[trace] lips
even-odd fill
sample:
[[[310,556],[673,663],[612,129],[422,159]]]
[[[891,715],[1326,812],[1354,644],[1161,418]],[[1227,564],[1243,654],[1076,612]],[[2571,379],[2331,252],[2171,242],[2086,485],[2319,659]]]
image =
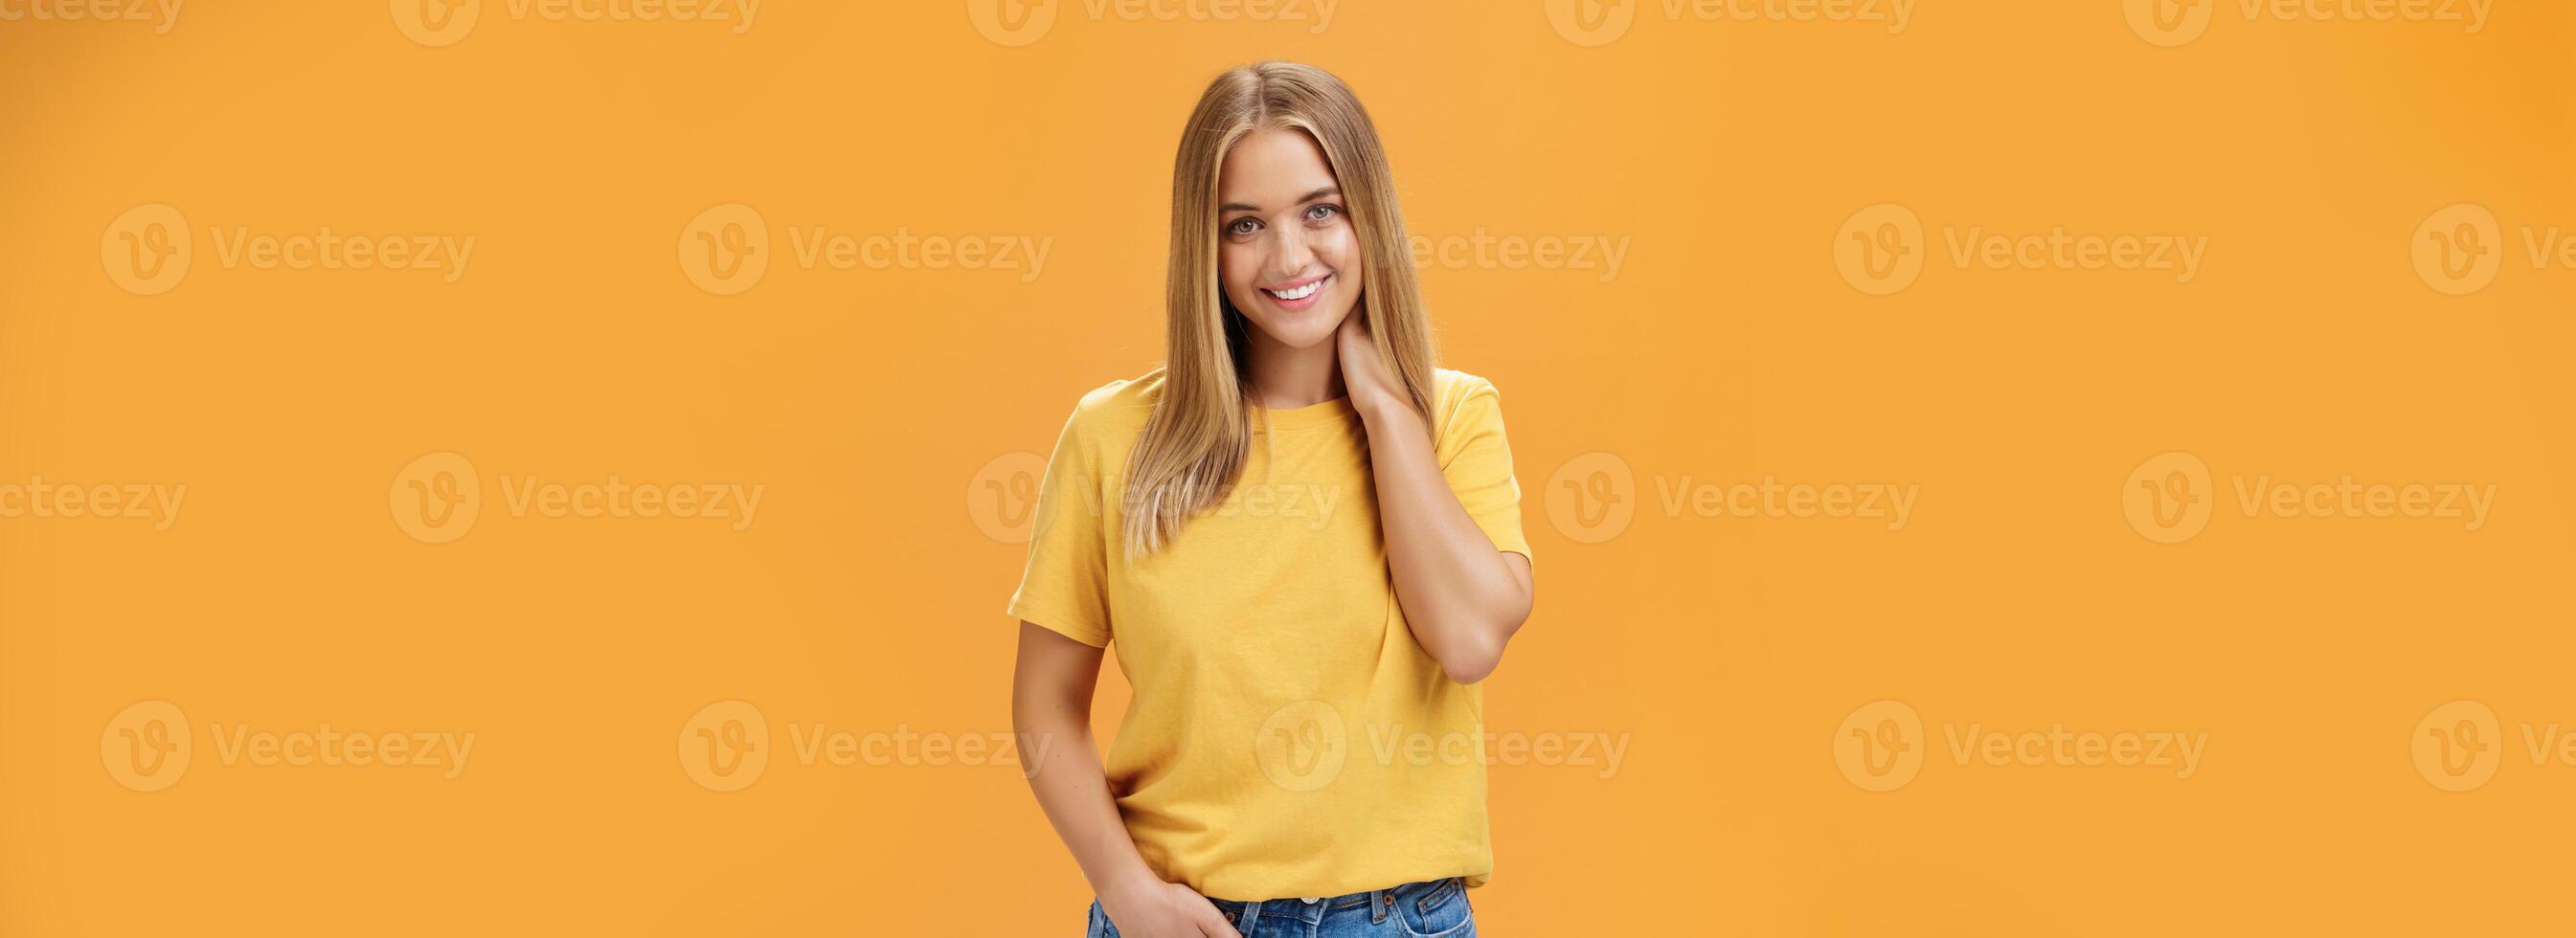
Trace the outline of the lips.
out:
[[[1274,305],[1292,311],[1305,309],[1313,305],[1332,275],[1324,274],[1295,280],[1273,287],[1258,288]]]

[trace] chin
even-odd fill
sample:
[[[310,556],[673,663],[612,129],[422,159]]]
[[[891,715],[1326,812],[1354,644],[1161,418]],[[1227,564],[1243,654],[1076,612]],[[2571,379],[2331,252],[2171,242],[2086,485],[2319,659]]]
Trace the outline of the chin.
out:
[[[1276,309],[1263,310],[1261,314],[1247,317],[1257,329],[1279,345],[1294,349],[1303,350],[1332,343],[1342,322],[1356,310],[1354,304],[1337,313],[1324,312],[1319,308],[1293,313]]]

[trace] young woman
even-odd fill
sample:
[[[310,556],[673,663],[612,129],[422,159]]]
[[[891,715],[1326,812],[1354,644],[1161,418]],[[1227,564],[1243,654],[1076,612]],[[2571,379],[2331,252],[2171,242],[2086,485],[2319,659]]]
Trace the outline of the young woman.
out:
[[[1387,163],[1370,119],[1345,84],[1312,66],[1272,62],[1226,71],[1205,91],[1181,136],[1174,175],[1166,363],[1085,394],[1063,428],[1041,487],[1028,565],[1008,612],[1022,621],[1012,704],[1017,731],[1051,741],[1028,772],[1039,803],[1095,890],[1091,936],[1473,936],[1468,890],[1490,877],[1480,688],[1532,607],[1533,589],[1516,483],[1494,386],[1477,376],[1437,367]],[[1105,648],[1114,640],[1134,696],[1104,763],[1089,733],[1090,703]]]

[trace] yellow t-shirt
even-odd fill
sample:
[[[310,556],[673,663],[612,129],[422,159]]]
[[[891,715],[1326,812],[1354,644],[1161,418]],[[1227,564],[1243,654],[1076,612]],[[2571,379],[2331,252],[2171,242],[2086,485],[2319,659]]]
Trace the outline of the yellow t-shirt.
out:
[[[1063,428],[1040,489],[1029,559],[1009,614],[1094,646],[1110,645],[1135,692],[1103,764],[1126,827],[1148,865],[1164,878],[1216,898],[1236,900],[1332,896],[1457,875],[1480,887],[1491,871],[1480,688],[1451,680],[1412,637],[1395,596],[1369,464],[1366,428],[1346,397],[1301,408],[1259,410],[1246,468],[1222,502],[1189,522],[1155,554],[1124,562],[1121,499],[1128,456],[1163,385],[1159,368],[1138,378],[1113,382],[1085,395]],[[1439,368],[1433,416],[1438,464],[1468,513],[1499,550],[1529,554],[1496,389],[1481,377]]]

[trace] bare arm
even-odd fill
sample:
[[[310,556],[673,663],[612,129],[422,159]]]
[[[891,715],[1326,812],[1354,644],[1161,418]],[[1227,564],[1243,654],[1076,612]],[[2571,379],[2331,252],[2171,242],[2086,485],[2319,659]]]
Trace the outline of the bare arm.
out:
[[[1421,416],[1406,405],[1384,402],[1360,408],[1369,435],[1374,481],[1398,602],[1417,641],[1453,680],[1471,684],[1486,678],[1499,664],[1507,642],[1527,619],[1534,601],[1529,559],[1519,553],[1499,551],[1466,511],[1440,470]]]
[[[1033,747],[1040,761],[1025,767],[1032,790],[1056,832],[1072,854],[1119,932],[1138,938],[1239,937],[1213,905],[1186,886],[1161,881],[1144,862],[1117,812],[1090,729],[1090,710],[1104,651],[1031,623],[1022,622],[1013,684],[1012,715],[1017,738],[1045,740],[1045,745]]]
[[[1336,338],[1345,387],[1365,423],[1384,538],[1399,604],[1418,644],[1456,681],[1475,684],[1497,668],[1506,644],[1529,617],[1535,595],[1527,556],[1498,550],[1465,509],[1440,468],[1424,419],[1396,390],[1394,381],[1355,315],[1346,320]]]

